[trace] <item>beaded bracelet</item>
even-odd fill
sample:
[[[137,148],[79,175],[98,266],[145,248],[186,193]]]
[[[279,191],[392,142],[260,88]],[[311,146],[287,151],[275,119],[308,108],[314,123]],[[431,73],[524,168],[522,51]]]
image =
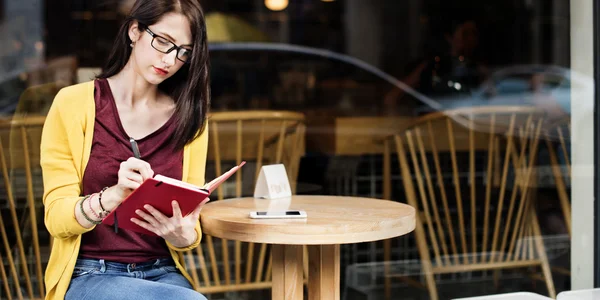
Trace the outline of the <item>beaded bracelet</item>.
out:
[[[103,222],[101,221],[96,221],[90,218],[85,212],[83,202],[91,196],[89,195],[85,195],[80,202],[80,209],[82,214],[87,221],[95,225],[101,224]]]
[[[106,210],[103,206],[101,200],[102,200],[102,196],[104,192],[104,191],[108,189],[108,187],[104,187],[99,193],[98,199],[99,205],[101,209],[100,217],[103,218],[105,218],[109,213],[110,215],[110,211]]]
[[[92,200],[95,194],[93,194],[89,196],[88,202],[88,206],[94,217],[94,218],[99,219],[104,219],[104,217],[102,217],[102,212],[98,213],[94,210],[92,204]]]

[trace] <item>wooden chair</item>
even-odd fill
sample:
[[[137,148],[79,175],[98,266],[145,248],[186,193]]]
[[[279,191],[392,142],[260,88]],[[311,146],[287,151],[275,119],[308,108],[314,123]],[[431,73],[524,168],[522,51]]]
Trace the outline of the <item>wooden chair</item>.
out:
[[[39,163],[41,134],[45,117],[15,117],[11,120],[3,120],[0,124],[0,166],[3,178],[2,189],[4,193],[0,199],[0,234],[2,242],[0,253],[0,278],[2,282],[3,296],[9,299],[43,299],[45,295],[43,276],[49,253],[51,239],[44,226],[43,219],[41,168]]]
[[[564,224],[568,233],[570,238],[572,237],[571,228],[572,221],[571,212],[571,199],[567,189],[570,187],[571,179],[570,141],[571,123],[570,117],[565,118],[547,125],[544,133],[546,145],[548,150],[549,162],[557,194],[564,220]],[[553,272],[567,276],[571,276],[570,268],[554,264],[551,268]]]
[[[76,83],[77,77],[78,60],[76,56],[62,56],[46,61],[44,65],[28,73],[27,82],[28,80],[28,86],[35,86],[53,82],[63,86],[68,86]]]
[[[517,107],[490,107],[464,108],[434,113],[419,118],[413,125],[385,141],[384,162],[384,172],[390,174],[390,146],[394,145],[398,156],[403,186],[408,203],[420,211],[415,232],[422,270],[431,299],[438,300],[438,294],[434,276],[448,273],[530,267],[540,267],[550,296],[555,298],[555,291],[537,217],[534,212],[529,190],[541,132],[543,113],[533,108]],[[389,287],[392,274],[386,268],[386,295],[390,295]],[[384,189],[386,197],[390,197],[391,185],[388,174]],[[386,249],[384,258],[389,262],[390,252]],[[451,178],[445,181],[444,176]]]
[[[567,192],[567,186],[570,186],[571,174],[571,168],[570,153],[569,149],[570,145],[570,141],[571,123],[570,118],[566,118],[551,125],[545,133],[545,139],[549,154],[551,168],[565,222],[570,236],[571,234],[571,203],[569,194]]]
[[[268,164],[284,164],[292,190],[295,191],[300,159],[304,155],[305,141],[305,123],[304,115],[300,113],[281,111],[243,111],[241,112],[218,112],[211,114],[209,122],[210,134],[209,151],[208,155],[209,167],[214,166],[215,176],[222,174],[229,165],[237,164],[242,160],[246,160],[249,164],[243,168],[243,172],[237,172],[236,177],[235,197],[252,195],[256,179],[262,166]],[[254,168],[254,176],[247,176],[246,180],[242,181],[242,174]],[[222,189],[218,189],[220,198],[233,196]],[[225,185],[233,181],[229,181]]]
[[[13,117],[22,118],[33,115],[34,116],[43,116],[47,115],[51,105],[59,91],[64,87],[64,83],[56,82],[47,83],[29,87],[20,95]]]
[[[207,179],[213,178],[245,159],[248,163],[225,183],[218,188],[217,193],[211,201],[232,197],[250,196],[262,165],[284,163],[292,189],[294,192],[301,157],[304,153],[304,135],[305,131],[304,114],[281,111],[246,111],[244,112],[214,112],[209,117],[209,148],[207,174]],[[235,291],[244,291],[270,288],[272,283],[270,247],[265,244],[244,243],[205,236],[200,247],[187,253],[188,266],[197,285],[200,292],[208,294]],[[305,260],[304,273],[307,274],[308,268],[305,248]],[[212,167],[214,174],[208,173]]]

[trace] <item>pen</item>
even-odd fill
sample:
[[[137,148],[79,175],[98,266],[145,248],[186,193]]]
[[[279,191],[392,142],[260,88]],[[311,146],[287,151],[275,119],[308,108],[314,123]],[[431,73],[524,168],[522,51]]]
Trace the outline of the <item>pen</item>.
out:
[[[140,159],[141,156],[139,150],[137,143],[133,137],[130,137],[130,141],[133,152],[135,158]]]

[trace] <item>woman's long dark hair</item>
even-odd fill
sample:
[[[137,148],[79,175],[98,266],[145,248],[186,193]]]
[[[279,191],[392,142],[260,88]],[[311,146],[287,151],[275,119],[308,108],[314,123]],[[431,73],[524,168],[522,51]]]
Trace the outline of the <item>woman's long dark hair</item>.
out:
[[[133,6],[131,11],[120,28],[112,50],[105,66],[98,78],[107,78],[115,75],[121,71],[127,63],[132,51],[128,31],[132,22],[136,21],[147,26],[157,23],[163,15],[173,12],[183,14],[190,22],[193,45],[191,59],[178,71],[159,85],[159,89],[174,99],[176,106],[175,110],[177,125],[175,133],[171,139],[176,149],[181,149],[200,135],[204,131],[210,100],[209,73],[209,59],[205,20],[203,11],[197,0],[137,0]],[[141,32],[143,27],[139,24]]]

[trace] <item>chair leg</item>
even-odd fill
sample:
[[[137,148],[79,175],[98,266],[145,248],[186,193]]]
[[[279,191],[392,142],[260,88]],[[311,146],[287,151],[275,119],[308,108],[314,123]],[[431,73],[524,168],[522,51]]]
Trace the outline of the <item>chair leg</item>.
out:
[[[556,294],[555,289],[553,282],[552,274],[548,261],[543,261],[541,265],[545,283],[546,283],[548,291],[549,297],[554,298],[552,299],[556,298]]]
[[[540,258],[541,262],[541,266],[543,275],[547,286],[549,297],[556,298],[556,294],[551,271],[543,242],[541,238],[541,231],[539,227],[539,222],[535,213],[536,212],[531,213],[533,223],[533,227],[534,241],[537,247],[538,254]]]
[[[432,269],[431,262],[429,261],[423,261],[423,270],[425,273],[426,281],[429,294],[431,300],[438,300],[438,294],[434,276]]]
[[[391,239],[387,239],[383,241],[384,247],[384,286],[385,298],[386,300],[390,300],[391,298],[391,279],[389,275],[390,275],[389,264],[391,260]]]
[[[502,272],[498,269],[493,271],[493,276],[494,286],[497,293],[500,289],[500,272]]]

